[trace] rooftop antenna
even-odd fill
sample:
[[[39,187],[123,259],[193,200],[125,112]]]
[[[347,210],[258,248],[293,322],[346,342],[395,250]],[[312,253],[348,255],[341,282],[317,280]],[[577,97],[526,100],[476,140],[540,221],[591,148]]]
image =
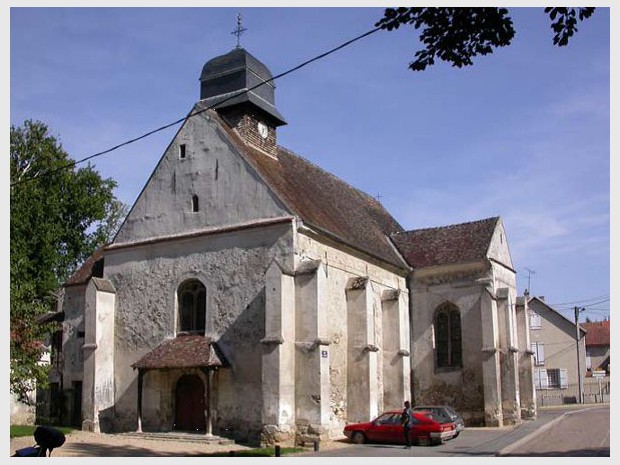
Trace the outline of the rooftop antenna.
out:
[[[528,287],[527,289],[530,294],[531,295],[532,295],[531,286],[531,275],[536,273],[535,272],[535,271],[530,269],[526,267],[523,268],[528,272]]]
[[[235,30],[230,33],[237,36],[237,41],[236,48],[241,48],[240,43],[240,39],[241,35],[248,29],[242,27],[241,22],[242,18],[241,13],[237,13],[237,26]]]

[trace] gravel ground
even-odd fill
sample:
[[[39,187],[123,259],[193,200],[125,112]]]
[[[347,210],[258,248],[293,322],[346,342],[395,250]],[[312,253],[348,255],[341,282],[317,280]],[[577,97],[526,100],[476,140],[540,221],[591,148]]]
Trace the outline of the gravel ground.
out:
[[[66,442],[59,448],[52,451],[52,458],[57,457],[166,457],[193,456],[198,457],[208,453],[244,450],[251,448],[238,444],[209,444],[168,440],[158,440],[132,437],[110,434],[99,434],[82,431],[76,431],[66,435]],[[10,456],[18,449],[34,445],[33,437],[21,437],[10,440]],[[321,449],[340,447],[345,447],[350,443],[338,440],[320,444]],[[291,447],[291,444],[282,444],[281,447]],[[308,452],[313,449],[307,448]]]

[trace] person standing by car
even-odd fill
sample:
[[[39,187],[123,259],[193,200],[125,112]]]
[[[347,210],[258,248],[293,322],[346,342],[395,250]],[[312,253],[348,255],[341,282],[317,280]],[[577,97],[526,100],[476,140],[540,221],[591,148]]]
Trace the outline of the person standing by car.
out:
[[[403,411],[401,415],[401,423],[403,427],[403,431],[406,445],[405,448],[411,448],[411,442],[410,431],[412,427],[412,411],[411,406],[409,401],[404,401],[404,407]]]

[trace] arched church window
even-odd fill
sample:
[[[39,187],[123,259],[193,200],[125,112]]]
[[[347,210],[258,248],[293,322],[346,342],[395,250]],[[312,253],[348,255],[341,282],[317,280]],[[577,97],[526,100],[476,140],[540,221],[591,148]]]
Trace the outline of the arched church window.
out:
[[[435,340],[436,364],[437,368],[458,368],[462,367],[462,342],[461,321],[459,309],[454,304],[444,304],[438,308],[435,314],[434,324]]]
[[[184,282],[179,288],[177,292],[178,300],[178,321],[177,332],[204,334],[205,330],[206,300],[206,288],[199,280],[190,280]]]

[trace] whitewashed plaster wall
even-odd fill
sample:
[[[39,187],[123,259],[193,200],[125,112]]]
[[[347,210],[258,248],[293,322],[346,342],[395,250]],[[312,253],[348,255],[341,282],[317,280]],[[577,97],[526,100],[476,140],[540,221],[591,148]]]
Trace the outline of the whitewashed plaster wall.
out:
[[[348,341],[347,329],[350,323],[347,317],[347,297],[346,292],[347,284],[351,278],[369,278],[368,285],[371,289],[373,338],[376,345],[382,349],[384,337],[394,337],[400,341],[401,348],[409,350],[408,294],[405,277],[374,260],[338,248],[324,240],[320,241],[308,234],[297,234],[295,254],[296,270],[306,260],[320,260],[325,267],[326,279],[326,321],[328,322],[325,335],[330,344],[327,348],[329,352],[331,396],[331,419],[329,427],[333,436],[341,435],[343,426],[347,420],[347,386],[352,380],[347,379],[347,351]],[[400,290],[399,296],[401,312],[400,333],[395,335],[383,335],[382,293],[387,290]],[[379,413],[386,407],[400,408],[404,399],[409,397],[409,391],[400,396],[399,405],[383,405],[383,358],[379,356],[376,376],[378,381],[377,405],[372,406],[372,412]],[[409,385],[409,369],[402,384]],[[409,358],[405,361],[409,366]]]
[[[490,279],[491,275],[489,267],[474,266],[462,267],[457,272],[448,268],[424,272],[417,272],[412,275],[411,292],[412,323],[413,396],[415,404],[428,404],[447,403],[453,405],[463,416],[466,420],[484,411],[484,402],[482,370],[482,341],[481,310],[484,298],[488,295],[485,279]],[[462,338],[462,369],[444,371],[436,369],[434,329],[434,318],[437,307],[448,302],[454,304],[460,310]]]
[[[268,226],[189,238],[158,242],[124,248],[111,249],[106,252],[105,276],[112,282],[117,290],[115,368],[117,430],[134,430],[137,426],[137,372],[130,366],[167,338],[175,337],[176,331],[176,292],[180,284],[190,278],[198,279],[206,286],[206,334],[215,340],[231,364],[231,368],[220,369],[217,375],[218,388],[216,409],[220,427],[240,430],[259,429],[262,409],[260,398],[261,347],[260,340],[264,335],[264,289],[265,271],[274,259],[286,263],[292,256],[292,231],[290,222]],[[168,427],[172,413],[165,413],[173,406],[164,394],[153,406],[146,407],[144,420],[145,426]],[[171,378],[149,373],[144,381],[161,382],[161,389],[171,389]],[[153,392],[145,384],[147,395],[152,400]]]
[[[200,230],[209,227],[243,223],[257,219],[274,218],[289,214],[283,206],[231,144],[223,136],[218,126],[205,112],[187,120],[169,145],[116,237],[114,243],[134,242],[141,240]],[[198,212],[192,210],[192,198],[195,194],[198,199]],[[185,158],[180,157],[180,145],[185,145]]]

